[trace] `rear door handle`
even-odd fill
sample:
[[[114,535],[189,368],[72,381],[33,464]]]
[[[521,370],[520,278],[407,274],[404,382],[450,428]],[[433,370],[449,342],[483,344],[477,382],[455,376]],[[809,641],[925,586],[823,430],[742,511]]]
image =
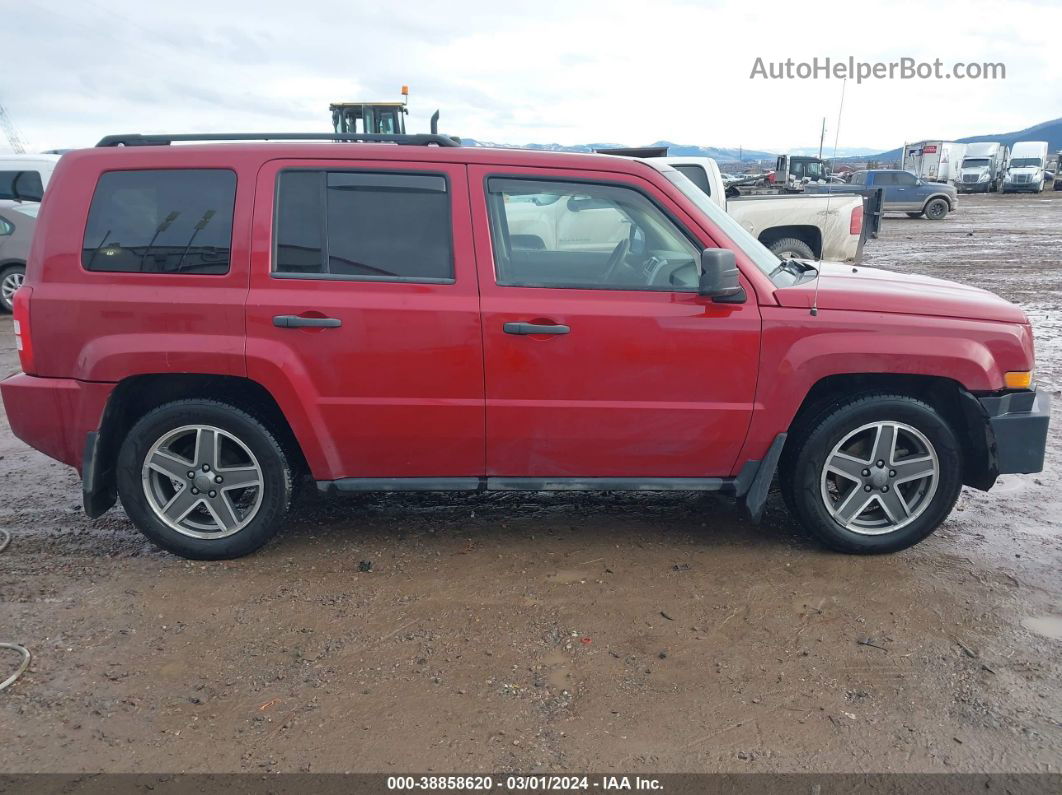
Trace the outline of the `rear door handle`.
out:
[[[553,325],[537,324],[525,322],[508,322],[503,325],[504,333],[518,335],[533,335],[537,334],[548,335],[561,335],[570,333],[570,327],[567,325],[559,324]]]
[[[278,315],[273,317],[273,326],[281,328],[297,328],[302,327],[333,328],[342,326],[342,322],[339,318],[323,317],[307,317],[296,315]]]

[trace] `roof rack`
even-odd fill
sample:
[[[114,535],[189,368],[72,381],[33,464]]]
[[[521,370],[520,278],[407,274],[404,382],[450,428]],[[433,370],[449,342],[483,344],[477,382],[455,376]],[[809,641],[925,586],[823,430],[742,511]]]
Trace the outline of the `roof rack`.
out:
[[[235,141],[295,141],[314,140],[389,143],[401,145],[426,146],[432,145],[449,147],[460,146],[460,140],[440,134],[377,134],[355,133],[210,133],[178,134],[122,134],[105,136],[97,143],[96,147],[141,146],[166,146],[176,142]]]

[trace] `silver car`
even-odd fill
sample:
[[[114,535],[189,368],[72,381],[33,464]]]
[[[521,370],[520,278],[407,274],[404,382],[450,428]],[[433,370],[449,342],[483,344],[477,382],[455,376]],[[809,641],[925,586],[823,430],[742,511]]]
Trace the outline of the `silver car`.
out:
[[[23,284],[27,261],[40,203],[0,200],[0,309],[11,313],[14,293]]]

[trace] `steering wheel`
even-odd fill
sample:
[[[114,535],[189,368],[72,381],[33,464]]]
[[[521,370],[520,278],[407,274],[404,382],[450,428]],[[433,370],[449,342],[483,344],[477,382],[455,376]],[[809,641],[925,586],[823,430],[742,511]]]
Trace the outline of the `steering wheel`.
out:
[[[613,250],[606,264],[605,270],[602,276],[602,281],[606,284],[610,282],[620,264],[623,262],[630,248],[630,242],[627,237],[618,243]]]

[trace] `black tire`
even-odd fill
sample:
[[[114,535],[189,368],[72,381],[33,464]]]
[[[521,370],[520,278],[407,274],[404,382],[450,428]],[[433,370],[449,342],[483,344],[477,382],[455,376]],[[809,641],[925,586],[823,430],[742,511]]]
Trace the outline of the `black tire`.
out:
[[[931,534],[947,517],[954,506],[962,487],[962,457],[959,442],[945,419],[928,404],[910,397],[893,394],[874,393],[860,396],[824,407],[801,423],[789,436],[780,466],[780,483],[786,504],[803,527],[822,544],[833,550],[855,554],[889,553],[908,548]],[[939,468],[935,490],[915,519],[893,531],[871,535],[848,529],[833,517],[824,502],[822,480],[827,457],[846,436],[855,430],[874,422],[902,423],[915,429],[927,439],[936,454]]]
[[[769,250],[781,259],[785,253],[788,258],[813,260],[817,258],[810,246],[803,241],[792,237],[787,237],[778,239],[768,245]]]
[[[200,560],[215,560],[237,558],[259,549],[275,535],[290,504],[293,492],[291,459],[271,432],[257,419],[236,407],[213,400],[184,400],[163,405],[149,412],[134,425],[122,443],[117,462],[117,488],[123,507],[138,529],[160,547],[185,558]],[[157,442],[173,431],[190,425],[210,426],[229,434],[254,455],[261,473],[261,496],[254,513],[245,526],[226,536],[215,538],[196,538],[171,527],[160,518],[146,492],[144,477],[146,456]]]
[[[9,281],[13,278],[19,276],[25,277],[25,265],[16,264],[6,266],[0,270],[0,310],[7,313],[12,313],[13,307],[11,297]]]
[[[917,212],[907,212],[906,215],[911,218],[915,218],[915,219],[923,217],[924,212],[921,211]]]
[[[943,199],[937,198],[928,202],[924,209],[925,216],[931,220],[943,220],[949,212],[949,206],[947,201]]]

